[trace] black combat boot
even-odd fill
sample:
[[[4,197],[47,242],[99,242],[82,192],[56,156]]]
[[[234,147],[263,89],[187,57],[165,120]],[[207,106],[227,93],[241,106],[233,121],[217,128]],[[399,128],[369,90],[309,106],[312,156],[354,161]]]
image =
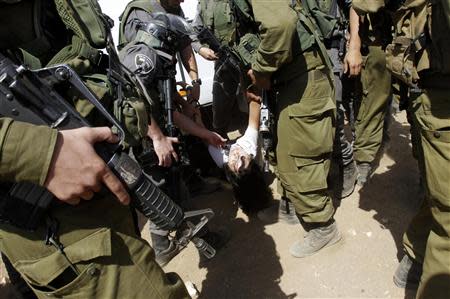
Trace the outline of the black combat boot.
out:
[[[405,254],[398,266],[393,277],[393,280],[396,286],[400,288],[417,289],[422,273],[422,264],[416,261],[411,258],[406,254]]]

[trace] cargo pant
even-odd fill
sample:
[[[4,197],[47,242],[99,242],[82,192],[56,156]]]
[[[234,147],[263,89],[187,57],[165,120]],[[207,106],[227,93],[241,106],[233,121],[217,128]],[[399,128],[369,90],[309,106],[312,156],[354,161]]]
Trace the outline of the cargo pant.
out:
[[[422,176],[425,180],[426,192],[426,198],[419,212],[413,220],[404,236],[404,247],[409,256],[423,264],[423,271],[417,295],[418,298],[448,298],[450,294],[450,89],[426,89],[412,104],[413,121],[419,137],[416,151]]]
[[[327,192],[327,177],[330,167],[330,161],[333,148],[335,112],[334,94],[329,71],[325,70],[312,70],[275,87],[278,93],[277,104],[277,134],[278,138],[277,151],[278,172],[282,187],[287,197],[294,205],[297,213],[305,223],[324,223],[331,219],[334,213],[334,208],[330,197]]]
[[[354,142],[354,157],[357,162],[373,162],[382,143],[384,120],[391,92],[391,77],[390,73],[386,68],[386,55],[381,46],[368,46],[369,51],[368,55],[364,57],[363,66],[361,73],[361,79],[362,91],[360,103],[354,103],[358,108],[356,110],[355,132],[356,138]]]
[[[0,225],[0,251],[5,254],[39,298],[177,298],[190,298],[182,281],[175,273],[165,274],[154,260],[154,254],[147,242],[136,235],[129,207],[122,206],[113,198],[96,198],[75,206],[59,206],[52,209],[52,216],[59,224],[55,237],[56,244],[45,244],[48,225],[42,224],[35,232],[24,231],[5,224]],[[62,246],[57,248],[57,243]],[[47,220],[49,224],[54,222]]]

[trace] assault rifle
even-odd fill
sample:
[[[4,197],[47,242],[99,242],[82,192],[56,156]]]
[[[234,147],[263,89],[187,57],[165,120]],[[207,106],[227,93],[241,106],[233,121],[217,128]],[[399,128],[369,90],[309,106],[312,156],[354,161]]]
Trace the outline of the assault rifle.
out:
[[[222,44],[218,39],[211,31],[211,30],[205,27],[198,32],[197,37],[200,43],[208,45],[210,49],[214,51],[219,58],[220,62],[222,63],[215,73],[219,74],[224,66],[228,64],[236,71],[239,76],[243,76],[242,75],[241,67],[249,67],[247,66],[242,66],[240,61],[228,46]]]
[[[72,129],[90,125],[63,97],[63,90],[70,90],[78,93],[80,97],[87,100],[93,104],[105,121],[116,128],[121,142],[116,144],[98,143],[94,146],[97,153],[106,163],[127,188],[132,198],[131,205],[162,229],[170,230],[183,229],[180,235],[175,241],[184,248],[191,240],[201,252],[210,259],[215,253],[214,249],[196,235],[214,215],[211,209],[185,212],[176,204],[151,181],[144,174],[139,164],[124,152],[121,145],[124,139],[125,133],[124,129],[115,118],[103,106],[96,97],[73,70],[66,65],[61,65],[34,70],[29,69],[23,65],[15,65],[11,60],[0,53],[0,114],[5,117],[38,125],[45,125],[59,130]],[[27,183],[11,183],[7,192],[2,185],[2,193],[8,193],[0,195],[0,221],[7,222],[24,229],[33,230],[40,224],[54,200],[54,196],[49,191],[42,187]],[[201,220],[196,224],[192,223],[191,218]]]
[[[269,166],[269,154],[273,147],[273,138],[274,134],[273,129],[274,122],[273,115],[271,109],[269,92],[266,90],[262,90],[262,99],[260,111],[260,126],[259,130],[261,139],[261,152],[263,160],[263,171],[267,173],[270,171]]]

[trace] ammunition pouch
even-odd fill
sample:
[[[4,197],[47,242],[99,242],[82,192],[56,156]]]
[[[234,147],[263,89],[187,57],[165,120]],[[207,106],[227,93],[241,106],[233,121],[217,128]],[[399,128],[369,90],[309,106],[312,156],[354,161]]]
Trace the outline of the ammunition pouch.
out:
[[[232,49],[239,58],[241,63],[245,69],[250,68],[255,59],[255,53],[257,50],[261,41],[259,35],[251,33],[248,33],[241,37],[239,44]]]
[[[386,61],[387,67],[392,73],[396,77],[409,86],[413,86],[417,85],[419,78],[417,67],[417,59],[418,57],[425,47],[427,38],[423,32],[419,37],[412,39],[402,37],[398,37],[393,40],[393,43],[389,44],[386,49]]]
[[[43,187],[31,183],[24,182],[15,184],[1,183],[0,186],[0,223],[4,223],[12,225],[21,229],[30,230],[35,230],[39,225],[44,220],[49,208],[53,201],[53,195]]]

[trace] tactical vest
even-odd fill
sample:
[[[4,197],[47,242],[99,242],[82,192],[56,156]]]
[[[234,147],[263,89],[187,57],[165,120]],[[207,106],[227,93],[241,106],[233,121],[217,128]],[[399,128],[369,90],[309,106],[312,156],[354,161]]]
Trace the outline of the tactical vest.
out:
[[[440,86],[448,89],[448,80],[431,79],[424,83],[424,79],[435,76],[450,76],[450,36],[448,32],[449,28],[447,20],[448,16],[440,1],[430,0],[407,0],[400,8],[396,10],[394,15],[395,35],[393,41],[387,48],[387,66],[391,71],[393,75],[408,85],[413,87],[419,84],[427,86]]]
[[[238,44],[243,36],[249,33],[256,34],[257,30],[250,3],[246,0],[201,0],[200,3],[201,14],[204,26],[211,30],[223,45],[232,47]]]
[[[302,6],[311,16],[324,39],[331,39],[335,30],[339,25],[339,20],[337,16],[338,6],[337,0],[302,0]]]
[[[31,54],[27,57],[32,59],[34,65],[36,61],[50,65],[62,63],[67,63],[82,74],[87,71],[90,65],[98,63],[101,54],[97,49],[105,48],[107,35],[106,21],[96,0],[82,0],[78,1],[58,0],[34,0],[26,1],[20,0],[12,4],[5,4],[1,1],[0,18],[7,26],[1,26],[0,30],[1,44],[0,48],[10,49],[16,47],[22,48],[26,54]]]

